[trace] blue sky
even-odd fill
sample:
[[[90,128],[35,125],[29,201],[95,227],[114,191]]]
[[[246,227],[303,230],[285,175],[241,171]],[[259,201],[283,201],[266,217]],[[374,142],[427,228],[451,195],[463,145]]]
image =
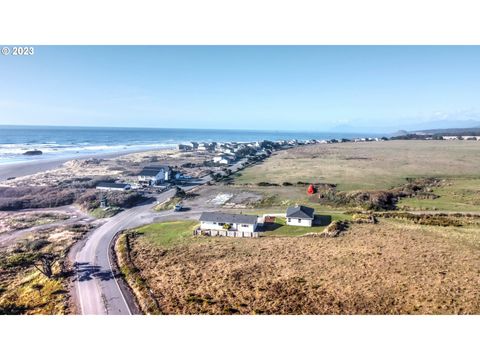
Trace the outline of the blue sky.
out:
[[[480,47],[388,46],[320,46],[182,47],[166,46],[144,47],[37,46],[33,57],[0,56],[0,124],[112,126],[300,130],[388,130],[422,128],[437,125],[468,125],[480,119]]]

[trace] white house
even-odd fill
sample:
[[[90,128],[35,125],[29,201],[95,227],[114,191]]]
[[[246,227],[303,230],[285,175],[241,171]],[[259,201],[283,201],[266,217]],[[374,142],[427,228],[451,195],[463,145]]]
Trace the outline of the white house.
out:
[[[149,167],[145,167],[138,175],[139,182],[143,184],[154,185],[162,184],[166,181],[170,180],[171,171],[170,167],[166,166],[153,166]]]
[[[233,214],[216,212],[203,212],[200,218],[200,230],[225,230],[247,232],[255,232],[257,228],[257,221],[258,217],[254,215]]]
[[[213,161],[214,163],[225,164],[227,165],[231,163],[231,158],[228,158],[230,157],[219,155],[221,156],[215,156],[213,159]]]
[[[200,151],[206,151],[211,152],[209,151],[214,151],[216,144],[217,143],[206,143],[204,142],[199,144],[197,150]]]
[[[300,206],[291,207],[287,208],[286,215],[286,225],[311,227],[313,223],[314,217],[314,209],[304,206],[300,205]]]
[[[123,183],[103,182],[99,182],[96,187],[96,189],[100,190],[109,191],[126,191],[131,189],[131,185]]]

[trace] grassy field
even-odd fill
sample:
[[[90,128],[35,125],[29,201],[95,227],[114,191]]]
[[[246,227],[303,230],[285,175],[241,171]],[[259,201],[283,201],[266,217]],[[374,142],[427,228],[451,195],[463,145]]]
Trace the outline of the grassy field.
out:
[[[40,212],[31,214],[15,214],[4,212],[6,213],[0,213],[0,234],[6,233],[14,231],[28,228],[36,226],[48,224],[59,221],[69,219],[68,215],[59,213],[44,212]]]
[[[190,223],[172,223],[149,228],[131,242],[131,257],[142,278],[141,282],[147,285],[161,312],[167,314],[480,314],[480,300],[478,296],[480,248],[480,226],[446,227],[419,225],[403,220],[381,219],[378,224],[352,224],[347,232],[335,238],[272,236],[252,239],[216,237],[206,238],[196,241],[189,241]]]
[[[480,142],[470,141],[447,142],[443,141],[389,141],[383,142],[324,144],[296,148],[281,152],[258,165],[245,169],[240,177],[236,178],[236,183],[257,183],[263,181],[280,184],[285,181],[292,182],[300,181],[334,183],[342,190],[386,189],[404,183],[406,177],[424,177],[435,176],[449,178],[457,178],[470,177],[480,178]]]
[[[258,238],[194,237],[191,230],[198,224],[192,221],[155,224],[139,228],[138,234],[130,239],[127,254],[139,291],[147,296],[145,302],[153,313],[178,314],[480,314],[480,299],[478,295],[480,250],[480,219],[474,216],[437,219],[438,214],[422,222],[414,217],[385,218],[395,213],[383,211],[378,223],[352,223],[337,237],[308,236],[308,234],[322,232],[331,221],[351,220],[351,216],[308,198],[305,185],[295,186],[298,181],[338,184],[338,191],[369,190],[386,190],[405,184],[408,178],[438,177],[442,181],[424,182],[421,192],[406,193],[411,198],[401,198],[398,208],[413,209],[464,211],[480,211],[480,142],[466,141],[389,141],[384,142],[333,144],[309,146],[279,152],[262,163],[243,170],[231,185],[219,184],[206,188],[209,198],[230,194],[235,200],[243,193],[250,193],[251,201],[239,202],[245,214],[284,213],[286,206],[303,203],[313,206],[322,218],[320,224],[311,228],[284,226],[284,219],[279,218]],[[280,185],[259,186],[261,181]],[[292,186],[281,185],[290,181]],[[352,206],[350,202],[339,206]],[[440,195],[435,200],[431,194]]]
[[[82,238],[88,230],[88,226],[83,225],[78,227],[65,227],[61,226],[28,234],[21,242],[0,251],[0,314],[42,314],[59,315],[69,313],[69,267],[65,262],[68,249],[76,241]],[[34,265],[38,263],[35,256],[44,253],[58,255],[58,260],[53,266],[53,276],[49,278],[38,271]]]
[[[454,178],[448,180],[447,185],[434,189],[434,194],[439,195],[439,198],[435,199],[428,199],[406,198],[402,199],[399,203],[399,208],[403,207],[416,209],[435,210],[458,211],[480,211],[480,178],[473,179],[463,178],[465,179]]]
[[[299,181],[308,182],[337,184],[338,191],[366,190],[386,190],[406,183],[406,178],[437,177],[446,180],[447,185],[433,189],[433,193],[441,196],[437,199],[418,199],[414,198],[402,199],[399,205],[419,209],[432,209],[460,211],[480,211],[480,142],[472,141],[388,141],[384,142],[322,144],[297,148],[279,152],[262,163],[245,169],[234,178],[236,186],[253,186],[256,190],[265,192],[267,200],[276,205],[291,199],[297,202],[308,202],[306,187],[284,186],[262,188],[255,185],[262,181],[279,184],[290,182],[294,184]]]
[[[321,233],[332,221],[336,221],[351,220],[352,216],[340,213],[327,213],[323,212],[322,215],[316,216],[316,222],[318,223],[311,227],[290,226],[286,225],[286,219],[281,217],[275,217],[275,224],[267,224],[265,227],[265,231],[262,231],[262,236],[287,236],[299,236],[307,234],[316,233]]]
[[[198,221],[176,221],[174,222],[167,222],[147,225],[136,229],[136,232],[142,236],[142,239],[156,246],[164,248],[168,248],[193,241],[194,241],[193,230],[198,225]]]

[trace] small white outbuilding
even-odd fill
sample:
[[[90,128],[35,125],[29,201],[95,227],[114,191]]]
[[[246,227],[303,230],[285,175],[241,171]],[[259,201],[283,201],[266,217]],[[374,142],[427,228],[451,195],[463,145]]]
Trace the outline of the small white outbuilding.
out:
[[[286,215],[286,225],[311,227],[313,225],[314,215],[314,209],[301,205],[293,207],[287,208]]]

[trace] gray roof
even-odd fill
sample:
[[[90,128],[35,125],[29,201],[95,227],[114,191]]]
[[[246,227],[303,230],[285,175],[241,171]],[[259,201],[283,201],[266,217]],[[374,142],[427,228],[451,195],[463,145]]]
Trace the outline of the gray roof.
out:
[[[142,171],[137,175],[140,176],[150,176],[155,177],[161,171],[167,172],[170,171],[170,167],[166,165],[160,165],[158,166],[150,166],[144,167]]]
[[[218,222],[222,223],[251,224],[255,224],[257,221],[257,216],[253,215],[234,214],[215,212],[203,212],[200,217],[200,221]]]
[[[287,208],[286,217],[296,218],[305,219],[313,219],[314,217],[314,209],[301,205],[300,206],[290,207]]]
[[[144,168],[138,175],[139,176],[150,176],[155,177],[160,171],[161,170],[149,169]]]
[[[156,170],[161,171],[159,170],[169,171],[170,169],[171,168],[167,165],[154,165],[152,166],[145,166],[144,169],[149,170]]]
[[[104,182],[99,182],[96,187],[116,188],[125,188],[131,186],[128,184],[122,183]]]

